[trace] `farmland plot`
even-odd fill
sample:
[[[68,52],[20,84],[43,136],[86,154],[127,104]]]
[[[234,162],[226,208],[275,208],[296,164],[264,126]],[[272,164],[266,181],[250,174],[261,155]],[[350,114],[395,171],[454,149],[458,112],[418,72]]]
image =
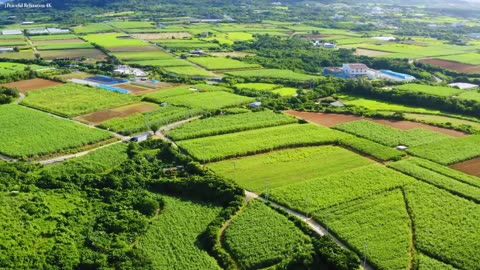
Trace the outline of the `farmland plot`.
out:
[[[327,128],[306,124],[294,124],[281,126],[266,128],[216,136],[187,140],[178,142],[177,144],[196,159],[204,161],[217,161],[229,158],[256,154],[284,148],[293,147],[322,145],[334,143],[348,135]]]
[[[241,96],[226,92],[220,91],[214,92],[207,92],[191,93],[187,95],[182,95],[166,98],[163,101],[173,105],[184,106],[195,109],[214,110],[220,109],[222,108],[238,106],[254,101],[254,99],[247,97]]]
[[[339,171],[338,173],[305,181],[300,183],[287,185],[282,187],[273,189],[269,192],[269,196],[272,200],[305,213],[311,213],[357,199],[367,197],[380,192],[403,186],[417,180],[377,164],[372,165],[360,167],[346,171]]]
[[[125,61],[138,61],[153,60],[157,61],[162,60],[169,60],[174,59],[171,55],[163,51],[159,50],[158,51],[154,51],[132,52],[113,52],[112,54],[118,58]]]
[[[222,161],[208,164],[209,168],[218,174],[227,178],[232,179],[241,186],[251,191],[260,193],[266,188],[275,188],[316,178],[329,175],[372,164],[372,161],[362,157],[342,148],[331,146],[321,146],[317,147],[310,147],[289,149],[231,160]]]
[[[2,105],[0,108],[0,122],[3,126],[0,130],[0,153],[11,157],[34,156],[41,156],[58,152],[63,153],[112,138],[110,133],[86,127],[76,123],[60,119],[41,112],[36,111],[16,105]]]
[[[130,61],[127,63],[131,64],[143,66],[167,67],[182,66],[191,66],[193,65],[189,62],[185,60],[179,59],[167,59],[163,60],[150,60],[134,61]]]
[[[416,84],[406,84],[399,86],[395,87],[395,89],[403,91],[413,92],[416,93],[421,93],[438,96],[449,97],[460,94],[460,93],[465,92],[464,91],[451,87],[435,86]]]
[[[74,43],[68,43],[56,44],[36,45],[37,49],[41,51],[46,50],[65,50],[84,49],[91,49],[95,48],[89,43],[85,42],[76,42]]]
[[[149,44],[143,41],[135,39],[131,37],[127,37],[125,34],[117,33],[108,33],[106,34],[91,34],[84,36],[84,39],[88,41],[99,45],[108,49],[116,47],[137,47],[148,46]]]
[[[176,66],[172,67],[165,67],[163,70],[168,73],[170,73],[176,75],[186,76],[201,77],[212,77],[216,76],[214,74],[202,69],[195,66],[183,66],[177,67],[179,66]]]
[[[163,197],[165,205],[159,216],[155,218],[145,235],[138,240],[138,248],[152,261],[153,269],[220,269],[214,258],[209,256],[207,252],[199,248],[197,244],[197,239],[201,233],[205,231],[209,223],[217,216],[220,211],[219,207],[187,201],[170,197]]]
[[[93,112],[98,110],[122,105],[135,102],[136,99],[132,96],[113,92],[101,89],[67,83],[63,85],[39,90],[28,93],[27,97],[23,100],[22,104],[64,116],[70,117]]]
[[[319,78],[316,76],[293,72],[289,70],[271,69],[263,69],[259,70],[239,71],[228,72],[225,74],[236,77],[249,78],[256,78],[277,79],[285,79],[297,81],[306,81]]]
[[[168,136],[176,140],[182,140],[223,134],[248,130],[294,123],[298,121],[291,117],[281,114],[275,113],[268,111],[263,112],[238,114],[219,116],[198,120],[188,123],[168,132]]]
[[[304,235],[287,217],[283,216],[267,206],[262,201],[254,200],[248,204],[245,210],[236,217],[227,228],[225,232],[225,243],[229,251],[238,262],[246,269],[259,269],[275,265],[297,252],[308,251],[312,251],[313,247],[308,236]]]
[[[100,23],[91,23],[89,24],[77,26],[73,28],[74,32],[77,33],[85,34],[90,33],[109,32],[113,32],[114,30],[115,29],[111,26],[106,24]]]
[[[218,57],[196,57],[192,58],[188,58],[188,60],[201,66],[209,70],[220,70],[237,69],[241,69],[260,68],[259,64],[251,64],[242,62],[234,59]]]

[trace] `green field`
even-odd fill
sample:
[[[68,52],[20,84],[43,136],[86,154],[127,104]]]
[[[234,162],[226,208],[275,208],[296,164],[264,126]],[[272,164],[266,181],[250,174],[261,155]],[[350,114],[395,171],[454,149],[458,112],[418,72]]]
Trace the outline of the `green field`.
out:
[[[194,76],[201,77],[214,77],[215,75],[209,72],[195,66],[183,66],[179,67],[166,67],[162,69],[167,73],[171,73],[176,75],[185,76],[191,76],[196,77]]]
[[[86,40],[90,42],[106,48],[125,47],[135,47],[148,46],[149,44],[143,41],[132,38],[119,38],[117,37],[129,36],[121,33],[107,33],[105,34],[90,34],[83,37]]]
[[[90,87],[67,83],[63,85],[43,89],[36,91],[29,92],[27,96],[23,101],[22,104],[60,115],[70,117],[76,116],[93,112],[99,110],[127,104],[135,102],[136,98],[130,95],[122,94],[97,88]]]
[[[260,70],[243,71],[227,72],[226,75],[237,77],[248,78],[254,78],[277,79],[284,79],[298,81],[306,81],[319,78],[318,76],[309,75],[295,72],[289,70],[271,69],[262,69]]]
[[[223,135],[187,140],[176,143],[189,154],[198,160],[207,161],[218,161],[224,159],[248,155],[252,155],[283,148],[305,146],[332,144],[348,135],[326,128],[308,124],[293,124],[275,127],[253,130]]]
[[[103,128],[127,135],[133,134],[145,131],[149,131],[152,127],[158,128],[164,125],[200,114],[202,110],[194,110],[181,107],[168,106],[166,107],[160,107],[156,110],[145,113],[138,113],[130,115],[126,117],[118,118],[114,118],[101,123],[99,126]]]
[[[90,33],[109,32],[113,32],[114,30],[114,28],[109,25],[101,23],[89,23],[89,24],[77,26],[73,28],[74,32],[77,33],[86,34]]]
[[[351,136],[343,138],[339,141],[339,144],[349,149],[352,149],[359,152],[363,154],[374,158],[381,161],[386,161],[397,160],[406,155],[405,153],[394,148],[388,147],[378,143],[369,140],[354,136]]]
[[[270,91],[278,88],[282,86],[281,85],[268,83],[241,83],[239,84],[235,84],[234,87],[238,89],[244,89],[262,91]]]
[[[305,251],[312,251],[313,247],[310,239],[299,230],[292,221],[273,210],[259,200],[254,200],[248,204],[244,210],[232,221],[225,231],[225,244],[228,251],[244,269],[261,269],[275,265],[293,256],[295,253]]]
[[[453,58],[453,55],[458,55],[477,51],[475,46],[462,46],[437,43],[431,43],[426,46],[410,44],[394,43],[380,43],[378,44],[365,44],[347,45],[349,46],[363,49],[367,49],[387,52],[391,52],[392,54],[382,56],[382,57],[395,58],[406,58],[411,59],[429,57],[446,56],[451,55]]]
[[[377,164],[374,164],[345,171],[340,171],[336,174],[329,175],[269,190],[268,195],[274,201],[293,209],[306,213],[311,213],[358,199],[370,197],[371,195],[375,194],[411,183],[416,181],[414,179],[393,170]]]
[[[460,94],[460,93],[465,92],[456,88],[440,86],[435,86],[416,84],[405,84],[400,86],[395,87],[395,89],[403,91],[413,92],[416,93],[423,93],[425,94],[438,96],[449,97]]]
[[[194,121],[181,126],[169,132],[167,135],[175,140],[180,140],[191,139],[201,137],[211,136],[254,129],[294,123],[298,121],[292,117],[283,114],[275,113],[268,111],[262,111],[264,112],[227,115],[206,118]]]
[[[195,39],[187,39],[181,40],[174,39],[170,40],[157,40],[153,42],[155,42],[159,45],[168,49],[183,50],[204,49],[212,49],[219,48],[219,45],[214,43],[207,42]]]
[[[78,36],[71,34],[61,34],[59,35],[49,35],[33,36],[29,36],[29,39],[33,41],[38,41],[55,40],[62,40],[77,39],[78,37]]]
[[[371,164],[371,161],[345,149],[333,146],[321,146],[317,147],[311,147],[290,149],[236,159],[217,162],[208,164],[208,167],[218,174],[227,178],[232,179],[244,188],[254,192],[260,193],[267,188],[275,188],[301,182],[315,178],[324,176]]]
[[[70,121],[60,119],[53,116],[16,105],[2,105],[0,108],[0,121],[2,124],[0,131],[0,153],[13,157],[21,157],[26,156],[31,157],[36,156],[40,156],[58,152],[61,153],[80,148],[108,139],[112,137],[110,133],[95,129],[90,128]]]
[[[364,107],[370,110],[383,111],[388,111],[407,112],[418,113],[439,114],[440,111],[428,109],[417,107],[408,106],[397,104],[374,100],[356,97],[347,96],[343,96],[341,101],[346,105],[351,105],[355,106]]]
[[[476,122],[468,120],[461,119],[445,116],[437,115],[419,114],[411,113],[407,113],[404,115],[408,120],[419,121],[423,121],[427,123],[439,124],[443,124],[450,123],[454,126],[470,126],[474,128],[475,129],[480,130],[480,122]]]
[[[155,61],[166,60],[172,60],[173,58],[171,55],[163,51],[159,50],[158,51],[154,51],[132,52],[114,52],[111,54],[122,60],[127,61],[140,61],[151,60]]]
[[[321,220],[326,221],[330,228],[342,239],[352,247],[360,254],[364,253],[366,244],[366,254],[368,261],[372,263],[377,269],[409,269],[411,260],[413,256],[410,251],[413,247],[411,225],[402,193],[398,188],[388,193],[384,193],[377,196],[368,197],[352,202],[333,207],[315,214],[314,217]]]
[[[424,129],[419,128],[407,130],[402,130],[370,121],[366,120],[359,120],[336,125],[334,128],[347,133],[379,143],[384,145],[393,147],[403,145],[410,147],[420,146],[421,145],[435,143],[441,144],[441,141],[451,138],[450,136]]]
[[[36,45],[37,50],[65,50],[84,49],[90,49],[95,48],[90,43],[82,42],[77,42],[75,43],[68,43],[56,44],[40,45]]]
[[[279,94],[281,96],[293,96],[297,93],[297,89],[292,87],[283,87],[275,89],[271,92],[274,93]]]
[[[137,242],[137,246],[152,262],[153,269],[220,269],[214,258],[209,256],[207,252],[201,249],[197,244],[199,235],[204,232],[208,224],[220,213],[220,208],[212,205],[201,204],[170,197],[162,197],[165,203],[165,207],[153,221],[147,232]]]
[[[480,54],[478,53],[469,53],[465,54],[461,54],[452,56],[445,56],[435,57],[439,59],[452,61],[457,62],[474,65],[480,65]]]
[[[469,100],[473,100],[479,102],[480,102],[480,92],[473,90],[469,90],[471,91],[464,91],[458,95],[458,99]]]
[[[166,98],[161,101],[166,102],[169,104],[188,107],[194,109],[215,110],[229,107],[233,107],[243,105],[250,102],[255,101],[251,98],[242,96],[226,92],[220,91],[216,91],[214,92],[202,92],[192,93],[185,95],[180,95]]]
[[[193,65],[189,62],[185,60],[179,59],[165,59],[161,60],[150,60],[134,61],[130,61],[127,63],[131,64],[143,66],[167,67],[184,66],[191,66]]]
[[[110,25],[116,28],[123,29],[130,29],[141,28],[139,29],[146,28],[155,28],[155,26],[153,22],[141,21],[124,21],[120,22],[109,22],[109,26]]]
[[[209,70],[222,70],[237,69],[241,69],[260,68],[259,64],[252,64],[246,63],[233,59],[222,57],[195,57],[191,58],[188,58],[189,61],[199,65]]]
[[[29,68],[33,70],[40,68],[41,68],[41,66],[35,65],[27,65],[18,63],[0,62],[0,75],[9,75],[20,71],[24,71],[25,69]]]
[[[429,160],[445,165],[449,165],[471,159],[475,158],[480,156],[480,135],[473,135],[461,138],[454,138],[443,140],[439,143],[435,143],[425,144],[417,147],[411,148],[408,151],[410,154]]]
[[[48,173],[49,176],[54,175],[58,176],[63,175],[70,175],[74,173],[87,174],[98,174],[107,173],[118,166],[128,158],[126,151],[127,149],[127,145],[122,143],[116,143],[116,144],[96,150],[84,156],[75,158],[64,162],[60,164],[56,164],[45,167],[44,172]]]

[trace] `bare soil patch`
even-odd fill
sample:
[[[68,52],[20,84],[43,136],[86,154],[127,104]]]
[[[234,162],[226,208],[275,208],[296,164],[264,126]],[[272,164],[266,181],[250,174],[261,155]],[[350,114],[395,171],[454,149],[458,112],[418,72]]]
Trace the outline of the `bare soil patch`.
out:
[[[145,103],[140,103],[114,108],[96,112],[89,114],[77,117],[76,119],[83,122],[87,122],[93,124],[98,124],[105,121],[118,117],[126,117],[133,114],[138,113],[142,113],[152,111],[158,107],[156,105]]]
[[[462,73],[480,73],[480,65],[473,65],[450,61],[438,59],[429,58],[427,59],[422,59],[416,60],[422,63],[424,63],[438,66],[447,69],[455,71]]]
[[[392,53],[386,52],[373,50],[365,49],[361,49],[357,48],[355,52],[356,55],[362,55],[372,57],[383,56],[391,54]]]
[[[137,86],[130,84],[118,84],[120,85],[116,85],[116,87],[122,88],[130,91],[132,95],[138,95],[153,92],[155,91],[155,89],[138,86]]]
[[[480,177],[480,158],[476,158],[476,159],[469,160],[464,162],[458,163],[450,166],[450,168],[475,176]]]
[[[109,47],[108,50],[112,52],[134,52],[153,51],[158,51],[161,49],[157,47],[152,45],[152,46],[147,45],[145,46],[125,46],[113,47]]]
[[[38,79],[33,79],[15,82],[4,84],[1,85],[3,86],[17,88],[19,92],[24,93],[26,93],[30,91],[39,90],[39,89],[61,85],[62,83],[44,79],[36,78]]]
[[[142,87],[144,87],[156,90],[156,89],[160,89],[173,87],[177,85],[177,84],[170,83],[166,82],[160,82],[142,81],[135,81],[137,82],[132,82],[132,85],[136,85]]]
[[[226,56],[235,57],[243,57],[256,55],[252,53],[240,52],[212,52],[214,53],[209,53],[210,55],[218,57],[228,57]]]
[[[56,58],[64,57],[68,57],[72,58],[77,57],[84,57],[88,59],[102,60],[106,58],[105,54],[99,50],[95,49],[76,49],[74,50],[53,50],[41,51],[40,53],[43,58],[47,60],[52,60]]]
[[[367,120],[371,121],[403,130],[409,130],[419,128],[425,129],[444,134],[449,135],[453,137],[463,137],[468,135],[458,131],[432,126],[426,124],[409,121],[395,121],[389,120],[377,119],[366,117],[362,117],[353,115],[335,114],[318,113],[293,111],[289,110],[284,112],[288,114],[322,126],[331,127],[340,124],[360,120]]]
[[[136,34],[132,34],[132,36],[139,39],[148,40],[160,40],[173,39],[177,39],[188,38],[192,36],[190,33],[186,32],[174,32],[170,33],[156,33]]]

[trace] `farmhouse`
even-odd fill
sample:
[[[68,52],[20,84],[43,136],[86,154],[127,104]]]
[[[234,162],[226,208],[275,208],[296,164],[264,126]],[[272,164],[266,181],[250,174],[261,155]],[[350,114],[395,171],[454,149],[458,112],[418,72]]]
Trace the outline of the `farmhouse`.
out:
[[[368,68],[365,64],[357,63],[352,63],[350,64],[343,64],[342,68],[344,73],[348,76],[350,77],[354,77],[367,75]]]
[[[118,65],[114,71],[113,72],[120,75],[132,75],[138,77],[145,77],[148,75],[143,70],[136,68],[132,68],[127,65]]]

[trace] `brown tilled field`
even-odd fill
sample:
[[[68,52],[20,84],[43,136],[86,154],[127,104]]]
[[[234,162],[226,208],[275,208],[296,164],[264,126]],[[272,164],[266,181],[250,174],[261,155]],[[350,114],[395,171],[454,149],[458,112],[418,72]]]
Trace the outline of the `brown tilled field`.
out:
[[[155,89],[137,86],[130,84],[118,84],[120,85],[116,85],[116,87],[122,88],[130,91],[132,95],[138,95],[153,92],[155,91]]]
[[[132,36],[139,39],[148,40],[157,40],[174,39],[178,39],[187,38],[193,36],[189,33],[187,32],[174,32],[170,33],[156,33],[136,34],[132,34]]]
[[[426,124],[408,121],[397,121],[378,119],[356,116],[352,115],[319,113],[305,112],[293,111],[289,110],[284,112],[288,114],[322,126],[331,127],[335,125],[358,120],[367,120],[371,121],[403,130],[408,130],[417,128],[421,128],[441,133],[455,137],[463,137],[467,134],[457,131],[443,128],[432,126]]]
[[[19,92],[23,93],[27,93],[27,92],[55,86],[63,84],[62,83],[44,79],[36,78],[38,79],[33,79],[21,81],[13,82],[12,83],[2,84],[2,86],[17,88]]]
[[[464,162],[458,163],[450,166],[450,168],[466,173],[472,175],[480,177],[480,158],[476,158],[476,159],[469,160]]]
[[[136,103],[138,104],[133,104],[125,106],[114,108],[96,112],[89,114],[80,116],[76,118],[78,120],[82,122],[87,122],[93,124],[98,124],[105,121],[118,117],[126,117],[130,115],[138,113],[142,113],[152,111],[158,108],[158,106],[154,104],[146,103]]]
[[[462,73],[480,73],[480,66],[478,65],[472,65],[456,62],[444,60],[430,58],[428,59],[424,59],[416,60],[422,63],[424,63],[438,66],[447,69],[455,71]]]

